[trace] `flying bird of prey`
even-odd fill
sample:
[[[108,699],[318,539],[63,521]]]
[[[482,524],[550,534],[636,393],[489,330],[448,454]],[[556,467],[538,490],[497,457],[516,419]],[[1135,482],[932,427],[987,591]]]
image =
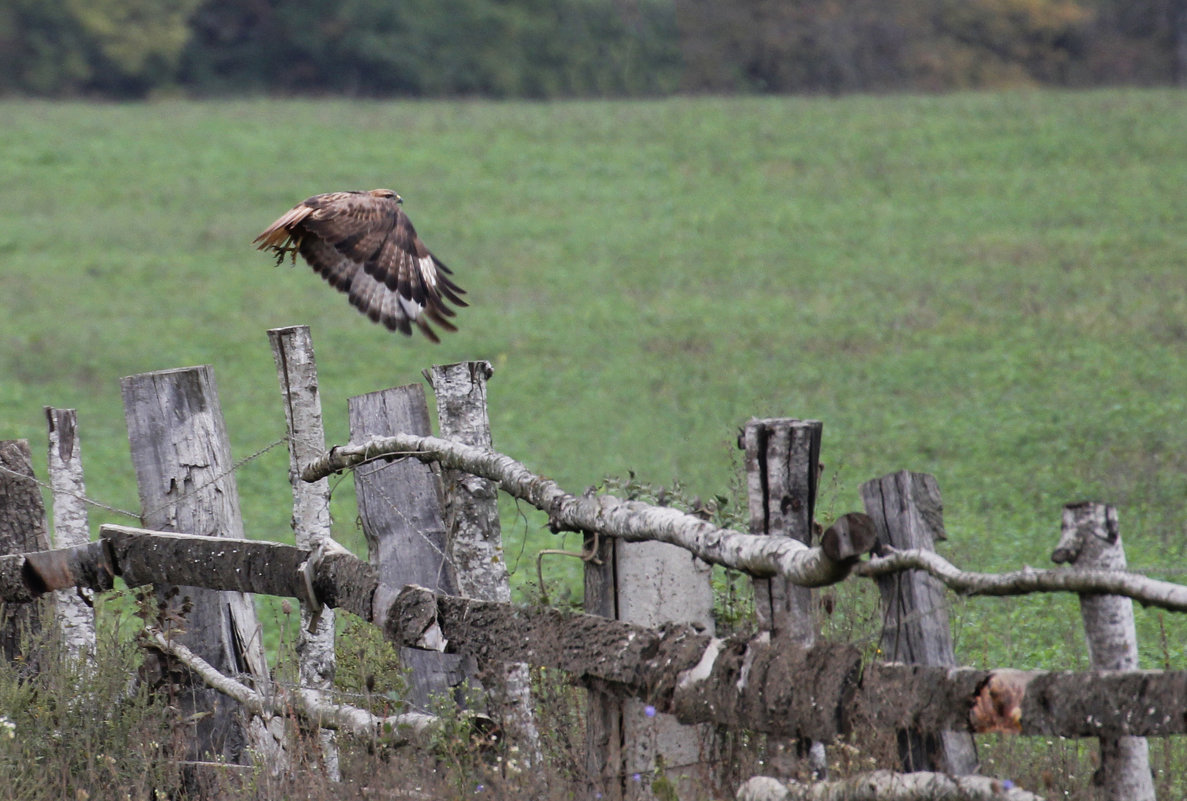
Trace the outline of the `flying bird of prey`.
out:
[[[377,189],[369,191],[336,192],[311,196],[280,217],[252,242],[261,250],[274,251],[278,265],[288,254],[294,263],[298,254],[333,287],[348,294],[350,303],[375,322],[411,336],[413,322],[433,342],[440,341],[429,322],[453,332],[457,328],[447,319],[456,315],[445,301],[464,307],[468,305],[460,296],[466,293],[447,277],[453,273],[426,248],[401,207],[402,198],[390,189]]]

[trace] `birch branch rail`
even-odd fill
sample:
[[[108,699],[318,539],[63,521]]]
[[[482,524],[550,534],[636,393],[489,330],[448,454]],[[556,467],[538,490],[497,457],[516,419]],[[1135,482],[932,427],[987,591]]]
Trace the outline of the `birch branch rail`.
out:
[[[178,660],[207,685],[241,704],[249,712],[256,715],[285,715],[292,712],[318,727],[334,729],[356,737],[373,738],[389,746],[412,745],[427,748],[441,727],[441,720],[436,716],[413,712],[381,717],[356,707],[328,702],[321,692],[300,688],[281,695],[267,695],[223,674],[179,642],[168,637],[158,629],[150,627],[145,629],[145,641],[148,646]]]
[[[1072,592],[1084,594],[1103,594],[1129,597],[1142,605],[1177,612],[1187,612],[1187,586],[1149,578],[1140,574],[1109,570],[1071,569],[1067,568],[1047,569],[1026,568],[1004,573],[981,573],[962,570],[934,552],[921,550],[904,550],[873,558],[854,567],[854,575],[871,578],[909,570],[922,570],[932,575],[956,593],[971,596],[1008,596],[1047,592]]]
[[[708,562],[735,569],[757,577],[784,576],[800,586],[826,586],[847,577],[857,557],[873,548],[873,528],[860,523],[858,514],[847,516],[823,534],[821,547],[809,547],[793,539],[754,536],[724,529],[679,510],[603,495],[576,496],[563,490],[555,481],[535,474],[510,457],[488,449],[469,446],[437,437],[400,434],[389,437],[375,437],[365,443],[337,446],[302,470],[301,478],[309,483],[352,467],[381,458],[411,457],[492,480],[505,492],[547,513],[551,530],[596,533],[633,542],[658,541],[680,546]]]

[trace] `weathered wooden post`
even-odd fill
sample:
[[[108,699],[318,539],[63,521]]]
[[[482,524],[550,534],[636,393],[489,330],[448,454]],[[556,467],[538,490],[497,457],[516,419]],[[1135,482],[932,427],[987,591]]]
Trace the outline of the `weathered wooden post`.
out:
[[[310,332],[307,325],[268,330],[268,335],[275,361],[289,435],[290,475],[293,497],[292,523],[296,546],[313,550],[331,538],[330,490],[327,478],[309,484],[300,479],[301,468],[324,453],[325,440],[316,364]],[[335,645],[334,610],[330,608],[310,609],[306,601],[301,606],[301,624],[297,644],[299,681],[301,686],[322,691],[332,691],[335,671]],[[331,781],[340,781],[338,753],[333,730],[322,729],[319,733],[324,768]]]
[[[463,595],[488,601],[511,602],[511,591],[501,536],[496,487],[492,481],[457,470],[444,470],[442,476],[444,486],[445,518],[448,522],[448,555],[455,566],[459,588]],[[487,405],[486,382],[494,372],[488,361],[474,361],[447,365],[436,365],[424,374],[433,388],[436,401],[440,436],[473,446],[491,448],[492,440]],[[523,664],[480,664],[479,677],[487,691],[488,711],[501,721],[509,740],[520,745],[527,762],[534,764],[541,760],[539,737],[532,710],[528,666]]]
[[[880,646],[884,660],[932,666],[956,665],[942,583],[922,571],[908,571],[877,579],[883,607],[883,625]],[[947,539],[943,526],[941,496],[934,477],[927,474],[902,471],[864,483],[860,489],[865,508],[877,531],[876,552],[881,548],[934,550],[936,542]],[[935,732],[904,730],[897,733],[901,764],[906,771],[938,771],[958,775],[975,773],[978,765],[975,744],[971,734],[951,731]]]
[[[86,544],[90,540],[78,427],[76,410],[45,407],[48,426],[48,469],[52,494],[53,545],[56,549]],[[95,648],[95,627],[94,610],[80,596],[78,591],[57,590],[54,596],[59,635],[66,653],[75,659],[92,655]]]
[[[608,801],[650,797],[653,774],[661,764],[665,778],[674,784],[675,794],[682,797],[704,787],[708,778],[705,754],[710,751],[712,728],[703,725],[687,726],[637,700],[622,700],[591,689],[587,727],[587,771],[597,785],[595,791]],[[677,546],[656,542],[629,542],[602,537],[593,560],[585,564],[585,612],[648,627],[658,627],[666,623],[691,623],[713,633],[711,567]],[[594,548],[593,538],[586,538],[586,549]]]
[[[1115,507],[1098,503],[1085,502],[1065,506],[1063,510],[1061,539],[1052,556],[1053,561],[1084,569],[1125,570],[1127,565]],[[1081,594],[1080,606],[1092,669],[1097,670],[1136,670],[1139,666],[1137,638],[1132,601],[1123,596]],[[1109,801],[1154,801],[1155,794],[1149,762],[1146,738],[1127,736],[1118,738],[1100,738],[1100,765],[1095,779]]]
[[[45,507],[33,470],[31,452],[27,440],[0,441],[0,554],[9,554],[48,549]],[[0,653],[7,661],[22,660],[28,670],[36,669],[36,656],[29,649],[30,643],[24,640],[24,635],[39,633],[46,600],[28,604],[8,604],[3,607],[3,618],[0,622]]]
[[[458,584],[453,565],[449,562],[439,479],[431,467],[415,459],[393,460],[386,458],[356,467],[354,474],[358,505],[371,562],[377,569],[382,582],[396,588],[414,584],[452,595],[458,595]],[[399,433],[430,435],[431,429],[423,386],[409,385],[350,398],[348,402],[351,442],[364,443],[372,436],[389,436]],[[416,711],[432,711],[435,698],[449,698],[459,702],[467,670],[459,655],[400,648],[400,657],[409,672],[408,702]]]
[[[133,464],[137,477],[143,525],[149,529],[244,539],[238,496],[227,434],[211,367],[201,366],[134,375],[120,380]],[[261,632],[251,598],[243,593],[158,585],[157,597],[167,605],[166,620],[181,620],[181,629],[170,635],[226,675],[251,674],[258,688],[267,688],[270,681],[260,636]],[[277,754],[281,732],[271,731],[258,717],[246,724],[233,701],[195,680],[184,688],[180,701],[186,719],[195,720],[195,737],[190,746],[190,759],[246,763],[249,746],[267,757]],[[168,666],[161,662],[160,669],[168,675]],[[273,717],[275,728],[283,722]]]
[[[819,461],[823,425],[820,421],[785,418],[751,419],[744,427],[738,443],[743,450],[747,481],[751,534],[792,538],[811,546],[815,523],[814,514],[820,466]],[[780,638],[805,648],[814,644],[817,635],[811,590],[781,578],[753,579],[756,612],[760,629],[770,632],[773,643]],[[827,772],[827,761],[823,742],[804,742],[799,746],[816,776],[823,779]]]

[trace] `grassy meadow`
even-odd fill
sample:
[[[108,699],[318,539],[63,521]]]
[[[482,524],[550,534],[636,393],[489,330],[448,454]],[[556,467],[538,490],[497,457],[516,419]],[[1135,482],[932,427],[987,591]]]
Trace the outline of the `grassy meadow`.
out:
[[[346,441],[346,397],[420,379],[426,366],[478,357],[494,363],[490,410],[496,447],[575,491],[626,473],[707,496],[731,494],[739,470],[736,431],[749,416],[815,417],[824,421],[822,520],[860,507],[859,483],[902,468],[934,473],[944,495],[948,558],[973,570],[1049,565],[1063,503],[1090,498],[1117,504],[1132,567],[1176,571],[1187,549],[1187,358],[1187,93],[1137,90],[829,98],[763,98],[551,103],[282,101],[160,102],[132,105],[0,102],[0,438],[28,437],[44,467],[44,405],[78,408],[89,495],[120,509],[138,508],[119,395],[121,375],[202,363],[214,365],[236,459],[250,455],[283,435],[285,426],[265,329],[304,322],[313,328],[329,440]],[[250,240],[290,205],[318,191],[396,188],[422,237],[470,293],[456,333],[437,346],[371,325],[306,267],[276,267]],[[1085,666],[1074,598],[952,601],[960,660],[1041,668]],[[278,446],[238,472],[248,535],[267,539],[290,538],[286,453]],[[506,536],[518,586],[534,581],[534,552],[556,544],[539,519],[507,505]],[[1181,624],[1140,613],[1144,666],[1186,666]],[[335,490],[337,537],[363,551],[348,477]],[[550,578],[577,590],[578,564],[546,562]],[[877,630],[849,622],[844,635],[864,639]],[[91,522],[126,519],[96,509]]]

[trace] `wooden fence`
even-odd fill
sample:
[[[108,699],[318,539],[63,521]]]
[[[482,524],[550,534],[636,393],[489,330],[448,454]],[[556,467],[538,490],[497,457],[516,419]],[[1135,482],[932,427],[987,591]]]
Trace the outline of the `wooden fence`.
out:
[[[1126,573],[1115,509],[1095,503],[1068,506],[1054,560],[1070,567],[989,575],[962,571],[934,553],[944,536],[939,489],[931,476],[903,471],[862,485],[864,509],[822,526],[815,519],[821,423],[788,419],[749,420],[739,438],[747,473],[750,533],[722,529],[695,513],[603,495],[575,495],[492,448],[485,403],[490,366],[483,362],[435,367],[425,373],[435,395],[441,436],[431,436],[425,390],[418,384],[350,399],[350,443],[326,450],[312,345],[305,327],[269,331],[288,425],[295,546],[244,539],[235,476],[211,368],[201,367],[131,376],[122,382],[130,445],[139,487],[142,528],[104,525],[90,541],[76,415],[70,410],[47,409],[55,549],[50,549],[44,508],[26,442],[0,442],[0,553],[0,597],[6,609],[0,643],[8,660],[22,657],[18,629],[37,624],[32,605],[54,597],[62,636],[72,654],[93,649],[93,617],[77,594],[111,589],[114,579],[155,588],[162,613],[145,628],[159,676],[176,675],[179,662],[189,677],[182,700],[196,722],[186,760],[243,762],[253,754],[283,771],[290,714],[318,731],[326,772],[337,775],[335,732],[376,737],[388,743],[424,743],[439,722],[429,713],[434,698],[474,703],[466,687],[483,689],[482,706],[466,712],[481,725],[495,725],[529,764],[544,759],[532,711],[527,665],[562,668],[590,692],[587,743],[590,798],[645,798],[649,783],[628,780],[657,768],[679,788],[715,780],[706,749],[716,727],[743,729],[786,740],[788,752],[801,755],[803,781],[762,777],[743,783],[739,798],[970,798],[1035,798],[978,773],[975,732],[1099,737],[1102,788],[1109,799],[1154,799],[1145,739],[1187,732],[1187,671],[1138,671],[1131,599],[1172,611],[1187,611],[1187,587]],[[944,586],[961,593],[999,595],[1059,591],[1079,593],[1093,670],[1081,673],[957,668],[944,603]],[[545,511],[552,531],[580,531],[585,537],[586,614],[512,605],[495,499],[500,489]],[[345,610],[377,626],[399,649],[412,677],[403,713],[386,719],[332,701],[334,610]],[[854,646],[822,641],[813,626],[814,589],[851,578],[876,580],[882,601],[881,661],[865,661]],[[301,601],[300,687],[280,689],[270,679],[251,593],[292,597]],[[714,634],[709,570],[716,563],[751,575],[761,632],[748,640]],[[825,747],[862,731],[894,732],[900,771],[830,779]],[[330,539],[328,475],[352,469],[370,560],[356,559]]]

